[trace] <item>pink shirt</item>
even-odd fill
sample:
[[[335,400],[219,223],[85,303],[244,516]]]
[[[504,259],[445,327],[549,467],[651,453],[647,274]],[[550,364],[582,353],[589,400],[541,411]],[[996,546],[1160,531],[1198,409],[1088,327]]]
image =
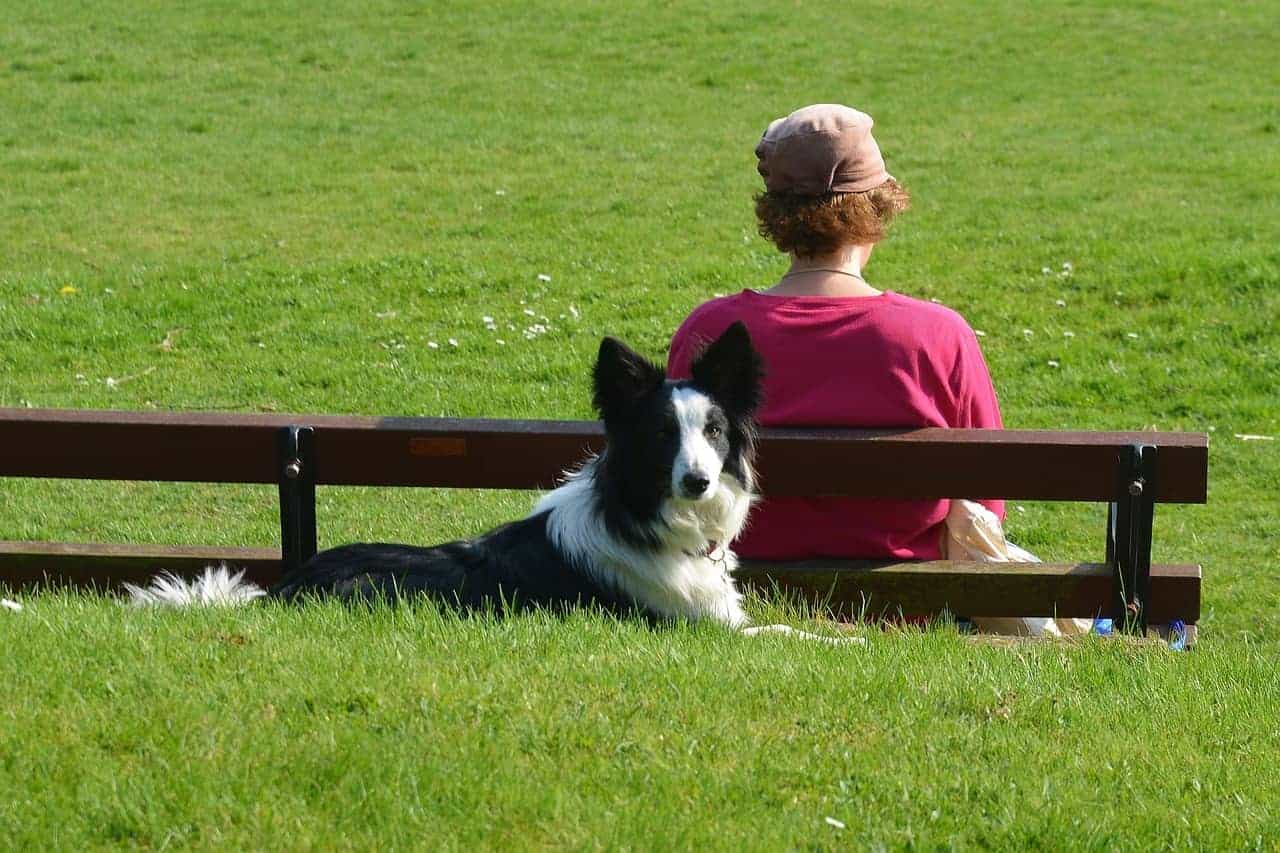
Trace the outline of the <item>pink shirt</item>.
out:
[[[777,297],[746,290],[702,304],[686,319],[671,341],[667,374],[673,378],[687,378],[694,354],[738,319],[744,322],[765,362],[764,403],[758,415],[761,426],[945,427],[1002,428],[1002,421],[991,379],[974,332],[959,314],[943,306],[887,291],[876,297]],[[756,559],[851,558],[939,559],[941,526],[948,511],[948,501],[907,501],[782,497],[763,500],[734,548],[740,555]],[[1003,501],[983,501],[1002,518]]]

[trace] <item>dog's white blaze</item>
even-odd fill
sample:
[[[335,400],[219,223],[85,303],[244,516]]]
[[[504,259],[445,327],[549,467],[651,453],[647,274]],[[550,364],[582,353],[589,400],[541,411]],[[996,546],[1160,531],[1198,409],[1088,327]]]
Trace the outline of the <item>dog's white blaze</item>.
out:
[[[672,467],[672,494],[681,497],[689,497],[683,492],[682,480],[687,475],[702,477],[711,482],[705,493],[692,498],[699,500],[711,500],[717,490],[723,463],[718,454],[708,441],[704,433],[713,402],[706,394],[691,388],[680,388],[672,392],[671,399],[680,433],[679,448]]]

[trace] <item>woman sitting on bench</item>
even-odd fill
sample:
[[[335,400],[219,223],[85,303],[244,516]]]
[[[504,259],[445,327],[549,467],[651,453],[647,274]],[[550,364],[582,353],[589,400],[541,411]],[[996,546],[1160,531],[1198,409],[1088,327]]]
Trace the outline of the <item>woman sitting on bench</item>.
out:
[[[789,271],[763,291],[750,289],[702,304],[686,320],[671,341],[668,370],[671,377],[686,378],[694,355],[735,321],[744,321],[766,363],[765,400],[758,417],[762,426],[1002,428],[1000,409],[976,335],[959,313],[943,306],[872,286],[864,276],[869,258],[896,214],[908,207],[909,193],[887,172],[867,114],[839,105],[814,105],[772,122],[755,150],[766,189],[755,198],[760,233],[792,257]],[[943,557],[942,537],[950,502],[780,497],[762,500],[735,549],[742,557],[765,560],[820,558],[928,560]],[[982,502],[1003,519],[1003,501]]]

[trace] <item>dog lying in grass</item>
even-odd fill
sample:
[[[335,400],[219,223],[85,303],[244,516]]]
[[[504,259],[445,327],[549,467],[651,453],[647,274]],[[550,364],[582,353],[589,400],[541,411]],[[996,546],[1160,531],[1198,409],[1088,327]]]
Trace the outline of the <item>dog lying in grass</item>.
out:
[[[751,627],[732,575],[738,560],[729,546],[746,522],[754,497],[755,412],[760,401],[763,366],[744,325],[736,322],[693,361],[690,380],[667,381],[664,371],[614,338],[603,339],[593,373],[594,403],[606,427],[606,448],[539,501],[530,515],[474,538],[428,547],[394,544],[349,544],[320,553],[265,591],[225,568],[212,568],[194,582],[163,574],[145,588],[128,585],[133,601],[141,605],[235,604],[266,596],[286,600],[310,596],[363,600],[426,596],[463,609],[490,609],[501,612],[532,607],[560,609],[589,604],[620,614],[640,613],[655,619],[710,620],[747,633],[780,632],[837,642],[780,625]]]

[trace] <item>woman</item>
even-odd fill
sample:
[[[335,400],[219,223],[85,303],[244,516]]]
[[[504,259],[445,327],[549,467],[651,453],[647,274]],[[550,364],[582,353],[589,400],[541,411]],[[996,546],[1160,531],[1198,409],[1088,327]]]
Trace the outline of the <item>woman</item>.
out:
[[[812,105],[771,123],[755,150],[766,189],[755,198],[760,233],[792,258],[790,268],[771,288],[750,290],[701,304],[680,327],[671,343],[668,371],[673,378],[685,378],[696,352],[735,321],[743,320],[766,363],[765,399],[759,420],[763,426],[931,427],[1002,428],[1001,416],[991,379],[974,332],[960,315],[945,307],[874,287],[864,276],[869,259],[895,215],[908,207],[909,194],[888,172],[871,131],[871,116],[842,105]],[[878,501],[766,497],[734,549],[742,556],[755,559],[854,558],[939,559],[949,501]],[[1003,501],[986,501],[985,505],[1003,519]]]

